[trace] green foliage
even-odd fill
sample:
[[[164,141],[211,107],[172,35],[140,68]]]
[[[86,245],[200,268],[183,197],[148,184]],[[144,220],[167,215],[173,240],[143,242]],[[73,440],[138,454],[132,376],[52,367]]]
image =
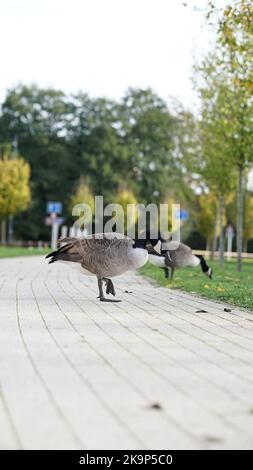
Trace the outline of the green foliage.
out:
[[[241,270],[241,258],[243,239],[243,216],[244,212],[243,201],[245,174],[246,170],[252,166],[253,160],[252,146],[253,124],[253,36],[253,6],[250,0],[239,0],[235,2],[228,2],[226,7],[220,12],[213,1],[209,6],[208,19],[214,17],[218,12],[217,37],[214,52],[207,55],[198,69],[200,77],[198,88],[201,100],[200,141],[203,160],[199,166],[208,186],[217,193],[220,208],[219,213],[221,221],[223,217],[224,197],[234,189],[237,177],[237,236],[238,270]],[[223,257],[222,238],[221,240],[221,262]]]
[[[68,217],[70,225],[71,225],[76,221],[76,217],[72,215],[73,213],[73,208],[77,205],[85,204],[91,208],[87,211],[84,206],[80,215],[83,220],[83,224],[79,227],[83,230],[85,228],[84,221],[84,216],[86,223],[92,222],[93,213],[94,215],[95,201],[94,196],[91,191],[88,185],[85,183],[84,178],[81,177],[78,185],[76,190],[70,198],[68,205],[68,213],[69,217]]]
[[[122,101],[118,103],[104,98],[92,98],[82,93],[72,96],[66,96],[61,91],[49,89],[41,89],[36,86],[20,86],[9,91],[3,104],[0,119],[0,142],[12,142],[14,138],[18,141],[19,150],[26,158],[31,167],[32,204],[26,214],[15,219],[16,234],[26,239],[49,239],[49,228],[44,224],[46,203],[51,200],[62,201],[64,206],[64,214],[66,218],[70,199],[82,174],[88,182],[93,195],[103,195],[106,203],[112,202],[121,181],[127,181],[129,188],[136,196],[139,202],[157,202],[163,198],[169,186],[177,184],[173,180],[176,170],[180,182],[180,170],[175,157],[175,141],[180,129],[177,120],[169,111],[165,103],[150,90],[129,90]]]
[[[118,204],[123,208],[124,214],[124,226],[125,232],[126,234],[127,226],[127,221],[129,225],[130,226],[132,226],[136,223],[138,215],[136,208],[135,208],[131,211],[127,210],[129,204],[135,205],[138,204],[137,198],[135,196],[133,192],[126,187],[126,185],[122,184],[117,193],[114,199],[116,204]]]
[[[27,213],[15,219],[15,225],[18,229],[17,234],[26,239],[49,239],[49,228],[45,226],[46,204],[48,200],[59,200],[66,203],[74,181],[79,175],[76,168],[71,167],[70,146],[66,139],[65,131],[68,120],[71,119],[70,106],[65,102],[65,98],[62,92],[50,89],[44,90],[34,86],[30,87],[20,86],[15,89],[9,91],[3,104],[0,122],[0,137],[3,142],[12,142],[15,137],[18,142],[19,150],[31,166],[31,180],[32,202]]]
[[[199,196],[197,200],[198,205],[198,209],[196,212],[196,218],[195,216],[196,223],[196,227],[197,231],[203,235],[206,239],[209,246],[213,235],[213,230],[215,221],[216,211],[217,200],[214,193],[208,193],[206,194],[204,193]]]
[[[249,192],[247,192],[245,196],[245,200],[244,219],[244,241],[245,249],[247,249],[247,243],[249,239],[253,238],[253,194]]]
[[[239,0],[228,3],[221,13],[218,22],[217,39],[214,52],[207,56],[200,67],[203,85],[200,90],[202,100],[205,104],[203,112],[206,121],[212,126],[219,141],[223,139],[225,154],[228,150],[231,165],[244,168],[252,164],[253,159],[252,150],[252,130],[253,126],[252,119],[253,65],[253,5],[251,0]],[[214,3],[210,11],[212,15],[217,14],[218,9]]]
[[[178,174],[177,162],[174,154],[175,148],[175,141],[178,131],[176,127],[177,123],[177,119],[171,114],[163,100],[162,100],[150,90],[138,90],[130,89],[123,99],[123,102],[120,108],[122,120],[122,127],[121,131],[124,136],[124,140],[129,152],[129,166],[127,174],[122,175],[128,178],[139,200],[146,203],[153,202],[158,202],[163,199],[177,171]]]
[[[245,261],[244,271],[238,274],[235,269],[235,261],[226,262],[223,269],[219,266],[217,261],[208,262],[213,269],[214,273],[212,280],[207,279],[203,274],[199,268],[184,268],[176,270],[173,279],[172,283],[165,279],[163,270],[159,269],[148,263],[139,271],[143,274],[155,280],[162,285],[174,289],[180,289],[190,293],[199,295],[208,298],[228,303],[242,307],[253,309],[253,297],[252,274],[252,269],[253,261]]]
[[[253,193],[250,191],[246,191],[244,198],[244,227],[243,231],[244,247],[244,251],[247,251],[247,244],[250,239],[253,239]],[[227,207],[227,219],[232,222],[235,227],[236,225],[236,218],[237,214],[236,199],[235,194],[233,194],[233,199],[229,203]]]
[[[51,250],[50,248],[44,248],[42,249],[29,247],[31,248],[20,247],[0,246],[0,258],[18,257],[23,256],[40,256],[48,254]]]
[[[215,192],[217,196],[222,195],[223,197],[234,189],[236,176],[235,165],[236,158],[231,129],[231,116],[229,110],[233,94],[229,90],[224,71],[217,71],[217,58],[212,55],[206,57],[197,71],[200,78],[198,86],[198,90],[201,102],[201,114],[196,131],[199,141],[199,145],[194,155],[188,160],[191,170],[201,175],[202,181],[211,190]]]
[[[88,185],[84,183],[86,182],[81,178],[78,186],[75,193],[70,197],[70,199],[68,209],[70,215],[72,215],[72,211],[74,206],[78,204],[82,204],[82,203],[86,204],[90,206],[92,213],[94,210],[95,205],[94,201],[94,197]]]

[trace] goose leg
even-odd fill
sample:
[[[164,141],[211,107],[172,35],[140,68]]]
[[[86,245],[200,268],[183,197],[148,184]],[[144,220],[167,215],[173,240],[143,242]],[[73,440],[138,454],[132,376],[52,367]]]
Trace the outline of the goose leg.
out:
[[[100,301],[107,302],[120,302],[120,300],[110,299],[108,299],[104,297],[103,288],[103,279],[99,278],[98,279],[99,296]],[[112,281],[111,282],[112,284]]]
[[[175,269],[176,268],[171,268],[170,277],[170,281],[172,281]]]
[[[115,292],[114,286],[112,280],[108,278],[103,278],[104,282],[105,280],[106,286],[106,294],[112,294],[114,297],[116,293]]]
[[[169,273],[170,271],[168,267],[164,267],[163,270],[164,268],[165,278],[168,279],[169,279]]]

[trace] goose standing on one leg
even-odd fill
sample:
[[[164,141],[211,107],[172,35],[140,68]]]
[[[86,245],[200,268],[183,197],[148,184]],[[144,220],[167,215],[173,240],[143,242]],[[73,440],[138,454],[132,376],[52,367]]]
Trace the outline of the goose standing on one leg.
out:
[[[154,265],[164,269],[165,273],[165,277],[172,280],[174,272],[176,268],[187,267],[194,267],[200,265],[203,273],[212,280],[212,268],[209,267],[206,262],[202,255],[194,255],[190,247],[182,243],[170,241],[166,243],[166,249],[162,249],[160,255],[151,247],[148,248],[149,256],[149,261]]]
[[[105,299],[103,291],[103,280],[106,285],[106,293],[115,295],[114,287],[110,278],[120,275],[129,270],[134,270],[139,268],[147,262],[148,258],[148,252],[146,246],[148,240],[153,247],[158,243],[158,239],[150,239],[149,232],[146,239],[138,239],[134,241],[130,238],[117,233],[103,233],[81,238],[66,238],[59,240],[66,244],[57,250],[46,256],[46,258],[50,258],[49,264],[57,261],[64,262],[72,267],[77,267],[85,274],[92,274],[97,277],[100,301],[117,302],[117,300]]]

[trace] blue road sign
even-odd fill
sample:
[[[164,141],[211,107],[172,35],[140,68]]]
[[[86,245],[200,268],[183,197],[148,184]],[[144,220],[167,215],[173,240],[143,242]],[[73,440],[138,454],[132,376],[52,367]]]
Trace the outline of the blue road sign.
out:
[[[188,219],[189,215],[189,212],[185,210],[181,210],[180,213],[180,220],[184,220],[183,221]]]
[[[61,214],[62,212],[62,204],[61,202],[49,201],[47,204],[47,214],[55,213],[56,214]]]
[[[181,211],[177,211],[176,215],[177,219],[179,219],[183,221],[187,220],[189,216],[189,212],[185,210],[179,210]]]

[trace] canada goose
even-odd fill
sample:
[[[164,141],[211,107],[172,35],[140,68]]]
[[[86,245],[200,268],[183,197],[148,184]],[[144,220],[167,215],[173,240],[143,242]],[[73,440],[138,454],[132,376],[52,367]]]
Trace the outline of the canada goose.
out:
[[[203,256],[201,255],[194,255],[190,247],[180,242],[167,241],[163,246],[160,254],[154,250],[152,246],[148,246],[149,257],[149,261],[154,265],[164,269],[166,278],[170,278],[171,281],[174,274],[175,268],[188,267],[194,267],[200,265],[203,273],[212,280],[212,269],[207,264]]]
[[[153,247],[158,243],[158,239],[150,239],[149,232],[146,239],[139,238],[135,240],[118,233],[103,233],[80,238],[66,238],[60,239],[60,243],[67,243],[45,257],[50,259],[49,264],[58,261],[65,262],[72,267],[76,267],[86,274],[96,275],[98,281],[99,297],[100,301],[115,302],[119,300],[112,300],[104,297],[103,288],[103,280],[106,285],[106,294],[110,293],[115,296],[114,286],[110,278],[116,276],[120,275],[129,270],[133,270],[137,269],[146,263],[148,259],[148,252],[146,246],[148,240]]]

